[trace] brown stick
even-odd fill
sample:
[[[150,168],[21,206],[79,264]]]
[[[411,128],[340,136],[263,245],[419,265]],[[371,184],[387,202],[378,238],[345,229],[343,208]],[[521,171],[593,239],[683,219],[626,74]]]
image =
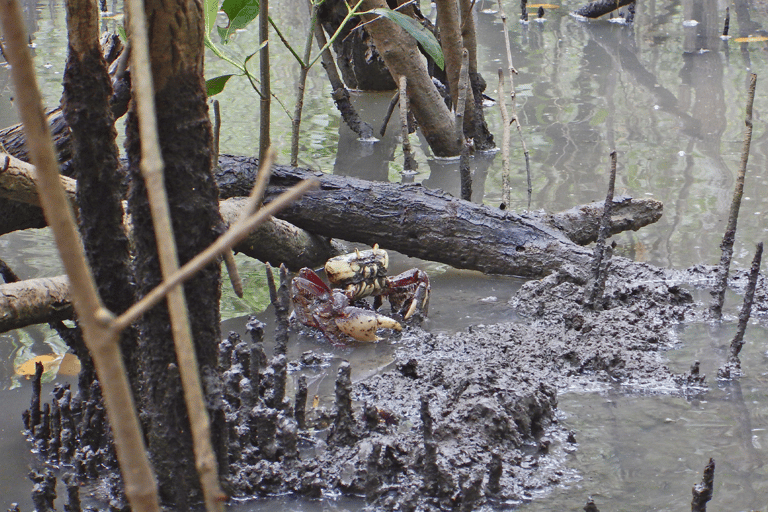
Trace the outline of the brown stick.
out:
[[[610,168],[608,189],[605,201],[598,234],[598,238],[595,246],[593,260],[592,259],[591,285],[588,289],[588,295],[585,301],[585,305],[590,308],[596,307],[596,302],[602,298],[606,276],[604,271],[606,267],[605,264],[610,258],[612,251],[605,246],[606,239],[610,236],[610,217],[614,194],[617,162],[617,154],[615,150],[610,153]]]
[[[504,11],[501,0],[498,3],[503,26],[508,63],[508,72],[510,84],[511,112],[512,117],[511,121],[515,123],[519,135],[525,158],[527,178],[528,206],[529,211],[531,207],[532,191],[530,164],[530,156],[523,135],[516,108],[516,93],[514,83],[514,76],[517,72],[513,65],[509,34],[507,27],[507,17]],[[525,4],[521,3],[523,10],[525,9]]]
[[[271,92],[269,62],[268,29],[268,0],[261,0],[259,4],[259,39],[261,47],[260,54],[260,74],[262,93],[260,101],[260,121],[259,144],[259,160],[265,159],[267,150],[271,146],[270,133],[270,124]]]
[[[693,497],[691,505],[691,512],[706,512],[706,503],[712,499],[713,493],[715,462],[711,457],[705,467],[701,483],[695,485],[692,490]]]
[[[294,113],[292,120],[291,149],[290,164],[294,166],[298,165],[299,139],[306,81],[309,70],[308,66],[312,48],[312,41],[314,33],[314,27],[317,22],[317,16],[319,4],[314,4],[310,1],[310,27],[305,44],[303,59],[301,65],[300,74],[297,86],[297,95]]]
[[[143,2],[139,0],[129,0],[128,6],[132,53],[131,62],[133,73],[134,98],[137,105],[142,156],[140,165],[146,185],[153,220],[162,275],[167,278],[178,270],[178,254],[170,218],[170,213],[164,183],[163,166],[154,108],[154,91],[150,63],[148,37]],[[193,447],[207,511],[211,512],[223,510],[224,493],[219,486],[217,460],[211,443],[210,422],[203,393],[183,289],[179,284],[168,292],[168,306],[175,348],[193,440]]]
[[[729,379],[742,375],[741,362],[739,358],[739,354],[744,344],[743,340],[750,317],[758,278],[762,259],[763,247],[763,242],[757,244],[756,251],[751,266],[748,282],[739,316],[737,331],[730,344],[728,361],[718,369],[718,379]]]
[[[763,247],[763,242],[757,244],[750,271],[749,279],[743,302],[742,308],[739,315],[739,321],[737,331],[730,345],[730,359],[737,359],[744,343],[743,340],[747,325],[750,318],[753,301],[762,259]]]
[[[752,120],[752,113],[757,77],[753,72],[750,76],[745,121],[745,132],[739,172],[736,183],[729,214],[728,222],[724,236],[720,246],[722,252],[718,272],[717,281],[712,291],[713,301],[710,307],[710,312],[716,320],[720,320],[722,316],[722,310],[733,251],[739,211],[743,193],[744,183],[751,142],[753,125]]]
[[[498,71],[499,83],[499,103],[503,127],[502,144],[501,150],[502,152],[502,209],[510,207],[510,163],[509,159],[510,133],[510,124],[508,112],[506,106],[506,95],[504,87],[504,73],[500,67]]]
[[[399,78],[399,105],[402,142],[404,157],[404,171],[414,171],[417,166],[413,156],[409,139],[408,120],[408,116],[409,104],[407,94],[407,79],[404,75]]]
[[[12,77],[17,95],[17,103],[24,126],[32,162],[39,171],[38,177],[42,204],[62,258],[64,266],[72,283],[73,299],[87,345],[93,356],[113,430],[117,455],[122,469],[126,495],[133,509],[139,512],[160,512],[157,489],[144,445],[142,434],[135,411],[130,387],[117,343],[118,333],[108,327],[113,316],[101,304],[93,278],[87,265],[83,248],[77,232],[74,215],[60,181],[58,165],[35,77],[24,28],[25,24],[17,2],[10,0],[1,0],[0,5],[0,21],[5,42],[5,55],[12,67]]]

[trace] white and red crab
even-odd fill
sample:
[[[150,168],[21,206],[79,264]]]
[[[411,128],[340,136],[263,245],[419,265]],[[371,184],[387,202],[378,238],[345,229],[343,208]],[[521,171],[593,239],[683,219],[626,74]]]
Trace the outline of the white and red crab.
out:
[[[302,268],[292,282],[292,296],[295,318],[304,325],[321,330],[331,343],[342,346],[348,342],[348,336],[360,341],[379,341],[376,331],[381,327],[400,331],[402,326],[399,320],[380,314],[376,310],[382,305],[382,297],[387,297],[391,305],[393,315],[404,320],[411,319],[417,311],[426,316],[428,307],[430,287],[427,274],[419,269],[412,269],[392,277],[387,277],[388,253],[375,245],[371,250],[359,251],[330,259],[325,266],[325,272],[332,286],[327,285],[315,272],[308,268]],[[369,308],[362,298],[374,296],[373,309]]]

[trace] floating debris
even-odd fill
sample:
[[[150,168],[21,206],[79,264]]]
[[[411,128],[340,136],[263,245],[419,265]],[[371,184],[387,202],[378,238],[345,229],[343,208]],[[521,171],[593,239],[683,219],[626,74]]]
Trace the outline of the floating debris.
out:
[[[64,354],[48,354],[36,356],[28,360],[14,369],[16,375],[24,376],[28,378],[35,375],[35,366],[38,362],[43,364],[45,374],[52,371],[54,374],[74,376],[79,374],[81,366],[80,362],[74,354],[66,353]]]
[[[739,37],[732,39],[736,42],[742,43],[757,42],[768,41],[768,36],[764,35],[751,35],[744,37]]]

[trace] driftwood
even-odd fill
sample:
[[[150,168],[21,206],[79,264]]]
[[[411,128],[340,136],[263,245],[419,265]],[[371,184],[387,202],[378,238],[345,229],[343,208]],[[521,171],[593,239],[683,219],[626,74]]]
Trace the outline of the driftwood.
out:
[[[597,236],[597,226],[602,208],[595,206],[583,207],[587,218],[596,215],[581,227],[576,227],[577,209],[555,216],[522,216],[506,211],[461,200],[441,191],[430,190],[416,184],[405,185],[367,181],[276,165],[267,192],[267,201],[292,185],[310,176],[320,180],[320,190],[311,192],[280,213],[279,217],[313,233],[368,244],[378,243],[382,246],[414,257],[446,263],[458,268],[478,270],[483,272],[531,277],[540,277],[555,271],[565,263],[586,264],[592,253],[579,246],[556,227],[559,223],[583,243]],[[241,195],[250,187],[257,168],[256,158],[222,156],[217,177],[223,194]],[[661,214],[661,203],[653,200],[629,200],[625,198],[617,202],[617,217],[612,217],[611,234],[628,228],[635,229],[657,220]],[[624,208],[638,208],[645,213],[639,222],[628,222],[621,213]],[[584,234],[591,229],[594,235]]]
[[[284,262],[290,269],[298,269],[305,266],[313,267],[320,265],[329,258],[340,253],[340,247],[327,239],[307,232],[279,219],[271,219],[257,228],[240,244],[234,247],[235,251],[244,253],[248,256],[278,266]],[[0,204],[0,235],[19,229],[46,227],[46,223],[39,205],[34,176],[35,170],[34,166],[10,156],[0,154],[0,198],[7,199],[7,206],[14,208],[6,215],[5,205]],[[230,226],[237,218],[245,201],[241,198],[231,198],[220,202],[220,211],[226,227]],[[76,181],[70,178],[62,176],[61,180],[68,197],[74,206],[75,200]]]
[[[295,183],[310,176],[320,179],[321,188],[306,195],[280,214],[283,219],[261,228],[236,249],[252,257],[275,263],[291,256],[292,262],[314,267],[339,250],[322,237],[336,237],[354,242],[374,244],[412,256],[449,264],[455,267],[491,273],[538,277],[554,272],[565,263],[584,265],[590,261],[592,252],[580,246],[596,239],[603,203],[593,203],[556,214],[539,213],[522,216],[506,211],[461,200],[441,191],[430,190],[415,184],[406,185],[367,181],[284,166],[275,166],[267,193],[267,201]],[[220,202],[220,209],[226,224],[233,223],[242,208],[242,196],[250,191],[258,166],[255,158],[221,156],[217,178],[223,195],[235,196]],[[611,234],[656,222],[661,215],[662,205],[657,200],[624,198],[615,199],[611,217]],[[14,283],[14,286],[28,286],[30,299],[26,301],[45,311],[52,299],[58,316],[65,315],[62,302],[50,298],[62,296],[60,277],[47,281]],[[43,314],[14,314],[4,323],[0,322],[0,331],[50,320]],[[0,311],[27,311],[10,301]],[[0,287],[0,295],[12,301],[13,294],[5,292],[7,284]],[[74,180],[62,178],[69,190],[74,190]],[[27,163],[18,167],[31,168]],[[271,256],[262,253],[271,250]]]
[[[572,14],[589,18],[597,18],[620,8],[626,6],[635,2],[635,0],[597,0],[586,4],[572,12]]]
[[[57,276],[52,278],[38,278],[0,285],[0,332],[40,323],[50,322],[72,318],[73,310],[70,301],[69,282],[66,276]]]

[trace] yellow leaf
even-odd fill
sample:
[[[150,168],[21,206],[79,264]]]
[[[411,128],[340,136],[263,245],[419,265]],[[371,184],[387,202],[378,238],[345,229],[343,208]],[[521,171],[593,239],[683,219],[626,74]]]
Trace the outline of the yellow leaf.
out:
[[[47,354],[34,357],[34,358],[27,361],[15,368],[15,373],[19,375],[31,376],[35,375],[36,363],[39,362],[43,364],[44,368],[44,372],[48,372],[53,366],[58,364],[62,356],[55,354]]]
[[[754,35],[756,36],[739,37],[734,39],[735,42],[755,42],[768,41],[768,36],[760,35]]]
[[[43,364],[45,374],[51,371],[58,374],[73,376],[79,374],[81,366],[80,361],[72,354],[49,354],[37,356],[27,361],[15,368],[15,374],[29,377],[35,375],[36,363],[39,362]]]

